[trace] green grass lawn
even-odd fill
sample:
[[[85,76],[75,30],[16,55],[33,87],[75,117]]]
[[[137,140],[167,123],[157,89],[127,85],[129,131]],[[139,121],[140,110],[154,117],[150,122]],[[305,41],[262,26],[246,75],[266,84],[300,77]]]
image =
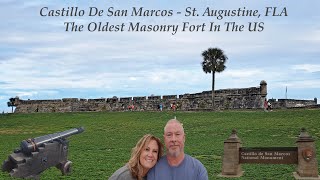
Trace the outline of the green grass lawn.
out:
[[[52,168],[43,172],[40,179],[106,179],[116,170],[125,164],[130,156],[131,149],[144,134],[150,133],[162,138],[163,128],[167,121],[176,116],[184,125],[186,136],[185,152],[190,155],[199,159],[206,166],[210,179],[225,179],[216,177],[221,172],[224,141],[230,136],[232,129],[237,129],[243,147],[280,147],[295,146],[295,142],[302,126],[306,128],[309,134],[313,136],[316,141],[317,151],[317,159],[320,160],[320,109],[314,110],[285,110],[269,112],[255,111],[197,112],[99,112],[77,113],[50,113],[28,114],[10,114],[0,115],[0,158],[3,162],[15,148],[19,147],[22,140],[62,131],[81,126],[85,127],[85,132],[68,138],[70,141],[69,158],[72,162],[72,175],[63,177],[58,169]],[[295,171],[296,165],[243,164],[242,168],[245,172],[241,179],[294,179],[291,173]],[[8,173],[0,172],[0,179],[10,179]]]

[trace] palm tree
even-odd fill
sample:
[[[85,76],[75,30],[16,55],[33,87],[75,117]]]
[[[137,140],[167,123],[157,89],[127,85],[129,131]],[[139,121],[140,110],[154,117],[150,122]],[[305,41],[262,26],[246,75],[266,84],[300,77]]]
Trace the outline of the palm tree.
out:
[[[215,77],[215,73],[217,72],[219,73],[225,70],[226,68],[225,63],[228,58],[227,57],[221,49],[217,48],[208,48],[208,50],[203,51],[202,54],[203,59],[202,66],[204,72],[207,73],[212,73],[212,106],[213,110],[215,107],[214,98],[215,96],[214,91]]]
[[[15,98],[10,98],[8,103],[7,101],[7,103],[8,107],[12,107],[12,114],[13,112],[13,108],[15,105]]]

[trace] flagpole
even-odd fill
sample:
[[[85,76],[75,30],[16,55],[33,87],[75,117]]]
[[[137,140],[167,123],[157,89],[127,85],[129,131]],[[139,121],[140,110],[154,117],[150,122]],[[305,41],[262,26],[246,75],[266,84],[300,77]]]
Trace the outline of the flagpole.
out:
[[[287,87],[286,85],[285,97],[286,100],[287,98]]]

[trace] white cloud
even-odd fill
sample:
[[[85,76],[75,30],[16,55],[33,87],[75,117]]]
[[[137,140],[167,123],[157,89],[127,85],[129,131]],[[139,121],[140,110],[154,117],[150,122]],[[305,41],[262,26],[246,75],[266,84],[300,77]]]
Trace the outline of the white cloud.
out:
[[[0,42],[8,44],[35,44],[35,46],[37,45],[41,47],[41,45],[47,43],[58,42],[58,43],[64,40],[68,37],[66,34],[60,33],[54,33],[46,32],[48,33],[34,32],[22,32],[24,33],[18,32],[13,32],[5,32],[3,37],[0,40]]]
[[[22,4],[22,7],[26,8],[30,8],[34,7],[34,8],[38,7],[42,5],[46,5],[51,4],[47,2],[35,1],[24,1],[20,4]]]
[[[138,80],[137,79],[136,77],[129,77],[129,80],[134,81]]]
[[[12,94],[16,94],[16,96],[21,97],[31,97],[36,95],[39,93],[36,91],[13,91]]]
[[[290,67],[294,70],[300,70],[305,71],[309,73],[320,72],[320,64],[301,64],[297,65],[294,65]]]
[[[255,69],[238,69],[236,70],[225,70],[227,71],[223,72],[223,76],[225,77],[238,78],[248,78],[260,76],[265,74],[264,73],[263,70]]]
[[[320,88],[320,81],[318,80],[305,80],[301,81],[293,81],[285,83],[275,83],[271,86],[276,87],[286,87],[286,86],[288,87],[302,89],[319,88]]]
[[[311,30],[307,33],[304,33],[302,36],[297,38],[298,39],[303,41],[307,41],[312,43],[316,43],[319,44],[320,42],[320,30]]]

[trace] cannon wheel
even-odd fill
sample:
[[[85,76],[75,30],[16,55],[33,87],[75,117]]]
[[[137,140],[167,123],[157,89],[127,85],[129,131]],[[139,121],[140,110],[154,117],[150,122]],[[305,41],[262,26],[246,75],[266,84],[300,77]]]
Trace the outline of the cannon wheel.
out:
[[[2,165],[2,171],[6,171],[9,172],[14,168],[14,166],[12,162],[13,161],[5,160]]]
[[[61,165],[60,169],[63,175],[69,175],[71,172],[71,168],[72,162],[71,161],[67,161],[66,163],[61,164]]]

